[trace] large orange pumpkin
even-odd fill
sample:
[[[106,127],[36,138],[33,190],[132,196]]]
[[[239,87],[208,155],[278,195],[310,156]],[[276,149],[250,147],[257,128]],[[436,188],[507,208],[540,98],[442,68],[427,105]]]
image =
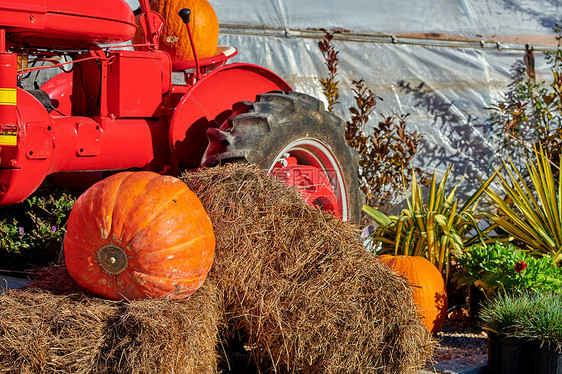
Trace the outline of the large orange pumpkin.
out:
[[[430,261],[423,257],[419,256],[401,256],[381,255],[380,260],[389,266],[400,275],[405,277],[413,287],[414,299],[423,318],[423,323],[432,334],[436,334],[441,328],[447,317],[448,300],[444,281],[440,272]]]
[[[160,36],[160,48],[170,54],[173,64],[194,59],[188,32],[186,26],[178,15],[179,11],[184,8],[191,9],[190,26],[198,59],[213,56],[216,51],[218,42],[219,26],[215,11],[210,3],[206,0],[151,0],[151,9],[157,12],[164,17],[165,23]]]
[[[190,295],[203,283],[214,259],[215,239],[211,222],[197,196],[179,179],[146,171],[136,172],[122,172],[97,182],[78,198],[70,214],[64,244],[65,263],[70,274],[80,286],[98,295],[111,299],[162,298],[179,299]]]

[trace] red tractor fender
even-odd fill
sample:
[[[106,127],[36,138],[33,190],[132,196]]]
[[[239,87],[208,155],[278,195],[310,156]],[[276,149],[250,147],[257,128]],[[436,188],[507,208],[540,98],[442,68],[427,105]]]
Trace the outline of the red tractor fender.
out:
[[[170,148],[179,162],[189,167],[195,167],[199,165],[208,143],[206,132],[209,127],[220,127],[225,120],[232,114],[232,105],[239,101],[255,101],[257,95],[273,91],[292,91],[291,87],[280,77],[274,73],[262,67],[256,65],[240,63],[233,63],[222,67],[210,72],[188,89],[177,105],[171,119],[169,131]]]

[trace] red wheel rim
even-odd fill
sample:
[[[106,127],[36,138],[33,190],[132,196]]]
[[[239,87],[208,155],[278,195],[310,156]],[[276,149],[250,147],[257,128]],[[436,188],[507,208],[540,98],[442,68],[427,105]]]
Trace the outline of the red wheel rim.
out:
[[[297,188],[302,197],[309,204],[331,212],[345,221],[350,218],[350,214],[347,201],[347,192],[342,169],[329,147],[320,140],[313,138],[301,138],[291,143],[284,148],[275,159],[268,172],[285,181],[287,185]]]

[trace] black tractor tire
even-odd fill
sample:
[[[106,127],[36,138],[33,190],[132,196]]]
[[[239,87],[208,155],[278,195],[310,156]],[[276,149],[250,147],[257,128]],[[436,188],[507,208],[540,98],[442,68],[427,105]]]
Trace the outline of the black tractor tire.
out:
[[[222,127],[208,129],[207,134],[209,145],[203,158],[202,164],[207,167],[232,162],[245,162],[258,165],[262,168],[270,171],[275,163],[287,153],[297,158],[300,164],[316,166],[320,165],[325,170],[335,167],[339,172],[331,172],[330,179],[334,190],[340,194],[338,198],[346,204],[345,213],[342,218],[356,224],[360,222],[363,200],[358,181],[358,155],[345,141],[345,124],[342,119],[326,111],[323,102],[306,94],[294,92],[275,92],[259,95],[256,102],[238,102],[233,107],[233,114]]]

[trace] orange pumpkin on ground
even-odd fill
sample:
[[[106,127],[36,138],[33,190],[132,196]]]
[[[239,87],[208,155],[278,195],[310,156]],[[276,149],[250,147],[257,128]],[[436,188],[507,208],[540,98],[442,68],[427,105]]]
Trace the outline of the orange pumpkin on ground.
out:
[[[423,323],[432,334],[436,334],[441,328],[447,317],[448,300],[444,281],[440,272],[430,261],[423,257],[419,256],[401,256],[381,255],[380,260],[385,263],[400,275],[405,277],[413,287],[413,292],[414,300],[418,306],[423,317]]]
[[[186,8],[191,10],[190,26],[197,55],[198,58],[206,58],[214,55],[216,51],[218,42],[219,28],[218,20],[215,12],[211,4],[206,0],[151,0],[151,10],[158,12],[166,20],[160,36],[160,48],[170,54],[173,64],[194,59],[188,32],[186,26],[178,14],[181,9]]]
[[[93,293],[111,299],[163,298],[178,299],[191,295],[203,283],[214,259],[215,239],[211,222],[197,196],[179,179],[147,171],[135,172],[120,172],[96,183],[78,198],[70,214],[64,244],[65,263],[70,274],[80,286]]]

